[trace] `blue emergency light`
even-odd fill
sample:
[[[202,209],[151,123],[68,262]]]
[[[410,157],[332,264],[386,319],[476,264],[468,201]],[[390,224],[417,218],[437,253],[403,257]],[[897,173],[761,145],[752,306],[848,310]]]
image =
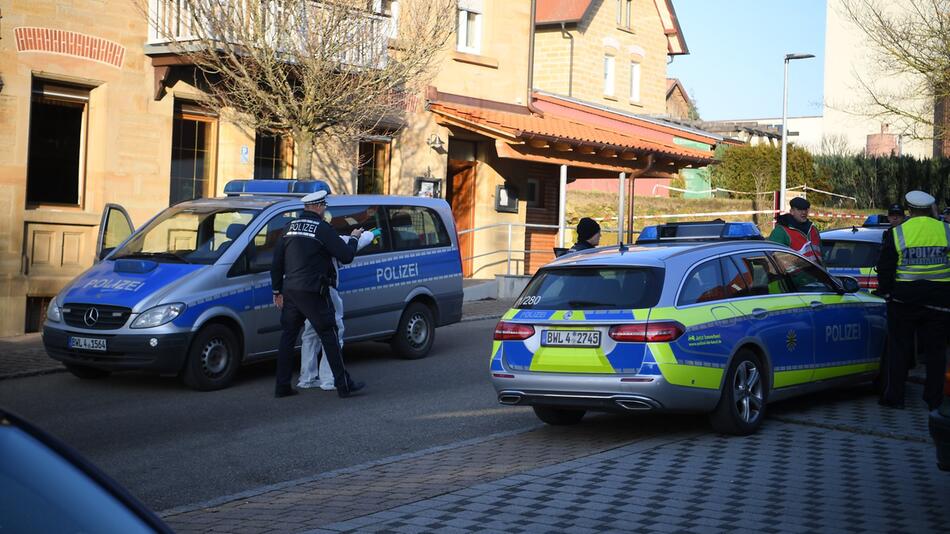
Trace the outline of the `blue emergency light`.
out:
[[[758,227],[753,222],[726,222],[718,219],[713,221],[681,223],[669,223],[644,227],[637,240],[637,244],[664,242],[689,241],[728,240],[740,240],[763,239]]]
[[[862,226],[867,227],[874,227],[891,226],[887,218],[887,215],[877,214],[872,214],[867,217],[864,222]]]
[[[330,194],[331,190],[327,182],[316,180],[232,180],[225,185],[224,192],[227,196],[235,196],[243,194],[274,195],[301,196],[324,190]]]

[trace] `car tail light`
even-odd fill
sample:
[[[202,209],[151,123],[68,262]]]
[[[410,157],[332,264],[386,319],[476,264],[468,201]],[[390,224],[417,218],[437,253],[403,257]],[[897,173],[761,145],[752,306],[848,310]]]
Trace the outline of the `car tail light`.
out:
[[[859,283],[860,287],[867,289],[878,289],[878,280],[877,276],[861,276],[855,277]]]
[[[609,331],[609,336],[614,340],[620,342],[670,342],[676,340],[685,332],[685,328],[679,323],[675,321],[656,321],[658,322],[639,323],[624,325],[614,325]]]
[[[510,323],[502,321],[497,324],[494,333],[494,341],[518,341],[527,339],[534,335],[535,331],[534,327],[530,325],[519,324],[515,323]]]

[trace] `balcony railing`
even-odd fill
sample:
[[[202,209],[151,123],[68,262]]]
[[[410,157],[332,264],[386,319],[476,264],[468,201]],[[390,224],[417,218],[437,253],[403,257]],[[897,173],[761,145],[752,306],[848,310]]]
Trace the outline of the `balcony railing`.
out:
[[[388,2],[384,14],[382,0],[373,0],[366,12],[353,19],[353,35],[359,36],[345,52],[342,61],[349,63],[365,63],[369,57],[386,57],[385,49],[390,39],[396,38],[398,26],[398,2]],[[189,2],[182,0],[149,0],[149,28],[147,44],[159,46],[185,43],[207,37],[210,32],[195,26],[199,22],[189,8]],[[288,28],[300,27],[299,38],[308,37],[305,23],[293,23],[295,15],[282,18],[277,16],[277,11],[282,3],[265,1],[255,2],[263,12],[260,20],[264,20],[267,28],[267,39],[272,42],[288,40]],[[209,0],[209,4],[219,9],[218,4],[245,11],[249,8],[246,0]],[[296,4],[302,7],[302,19],[315,12],[307,9],[307,5],[319,8],[320,2],[313,0],[308,4]],[[286,27],[275,27],[281,24],[271,21],[284,20]],[[292,41],[294,32],[290,29],[289,34]]]

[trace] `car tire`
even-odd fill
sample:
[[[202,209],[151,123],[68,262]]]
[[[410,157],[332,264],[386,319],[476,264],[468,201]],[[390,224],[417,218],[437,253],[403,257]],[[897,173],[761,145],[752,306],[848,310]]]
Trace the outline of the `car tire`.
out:
[[[226,388],[231,384],[242,359],[239,350],[239,344],[233,330],[221,324],[211,324],[201,329],[192,341],[188,354],[183,373],[183,379],[186,385],[200,391],[210,391]]]
[[[727,370],[719,403],[710,416],[710,422],[714,430],[720,433],[740,436],[754,433],[760,426],[765,417],[769,383],[760,358],[749,349],[741,349],[733,358]]]
[[[400,319],[397,331],[391,342],[392,350],[400,357],[411,360],[424,358],[429,352],[435,339],[435,323],[432,311],[429,307],[419,302],[412,302],[404,311]]]
[[[549,425],[560,426],[573,425],[579,423],[586,413],[586,410],[580,409],[554,408],[555,407],[534,406],[533,408],[536,415],[541,421]]]
[[[109,371],[87,366],[69,363],[64,363],[65,368],[72,374],[81,379],[88,380],[101,379],[107,377],[111,374]]]

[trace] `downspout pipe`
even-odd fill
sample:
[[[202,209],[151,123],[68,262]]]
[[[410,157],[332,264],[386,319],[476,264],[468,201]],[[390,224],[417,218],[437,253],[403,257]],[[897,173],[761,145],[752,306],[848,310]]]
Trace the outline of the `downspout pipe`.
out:
[[[533,106],[533,81],[534,65],[536,14],[536,4],[537,0],[531,0],[530,9],[530,27],[529,36],[528,59],[528,70],[526,106],[530,112],[539,116],[543,117],[544,115],[542,111]]]
[[[568,86],[567,96],[572,97],[572,84],[573,68],[574,46],[574,37],[567,31],[565,22],[560,22],[562,38],[570,40],[569,57]]]

